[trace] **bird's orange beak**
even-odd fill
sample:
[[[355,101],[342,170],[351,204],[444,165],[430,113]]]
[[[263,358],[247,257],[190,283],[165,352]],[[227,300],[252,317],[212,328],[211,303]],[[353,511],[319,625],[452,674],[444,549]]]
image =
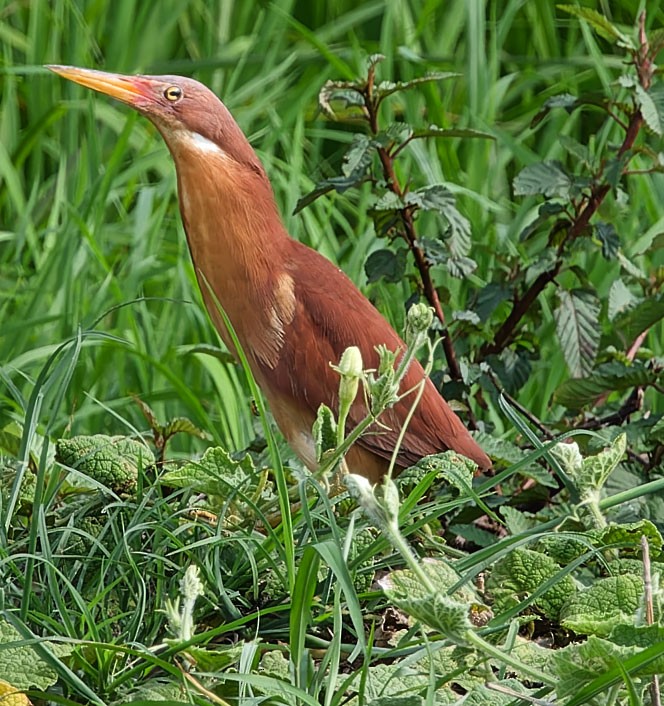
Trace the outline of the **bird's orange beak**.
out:
[[[151,97],[148,91],[150,81],[144,77],[136,76],[130,76],[74,67],[58,65],[46,65],[47,68],[65,78],[79,84],[110,96],[135,107],[138,101]]]

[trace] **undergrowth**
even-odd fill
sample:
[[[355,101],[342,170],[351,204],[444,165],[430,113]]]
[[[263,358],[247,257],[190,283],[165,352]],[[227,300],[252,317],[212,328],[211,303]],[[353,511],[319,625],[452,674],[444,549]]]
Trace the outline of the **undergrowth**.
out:
[[[62,1],[40,6],[16,3],[2,10],[3,59],[0,158],[1,395],[0,400],[0,695],[42,703],[244,703],[412,705],[425,704],[659,704],[657,675],[664,674],[662,413],[662,138],[664,110],[657,60],[664,44],[662,9],[615,2],[611,15],[548,3],[416,2],[221,4],[183,2],[177,15],[163,3],[72,4]],[[437,382],[459,405],[496,465],[486,476],[451,452],[429,458],[375,487],[352,475],[340,485],[337,466],[347,446],[341,409],[321,409],[315,430],[324,474],[306,473],[274,431],[254,384],[220,346],[203,314],[178,221],[170,159],[146,124],[117,105],[62,90],[38,66],[50,62],[94,66],[103,55],[110,71],[194,74],[224,97],[264,160],[290,232],[339,262],[398,327],[419,322],[410,352],[423,346]],[[351,351],[338,365],[342,400],[366,393],[375,414],[394,401],[394,361],[367,372]],[[427,305],[433,306],[434,331],[425,334]]]

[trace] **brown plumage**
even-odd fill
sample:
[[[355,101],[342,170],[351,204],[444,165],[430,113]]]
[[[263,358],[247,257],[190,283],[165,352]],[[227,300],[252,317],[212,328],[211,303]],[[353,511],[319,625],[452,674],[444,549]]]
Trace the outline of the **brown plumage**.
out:
[[[225,106],[208,88],[193,80],[175,76],[125,76],[70,67],[50,66],[52,70],[66,78],[119,99],[148,117],[160,131],[175,161],[181,214],[200,287],[209,313],[227,346],[234,348],[218,311],[216,298],[231,321],[257,381],[264,393],[278,425],[294,450],[311,469],[316,465],[311,430],[319,404],[336,405],[339,377],[328,364],[338,361],[347,346],[358,345],[366,367],[377,367],[376,345],[384,344],[392,351],[406,346],[392,328],[340,269],[311,249],[290,238],[281,221],[270,184],[258,157]],[[397,457],[398,470],[407,467],[426,455],[451,449],[475,461],[482,469],[491,466],[488,458],[428,379],[422,397],[406,432]],[[413,400],[410,394],[381,417],[382,430],[364,435],[347,454],[348,469],[377,481],[387,469],[398,435]],[[422,367],[415,361],[409,369],[401,389],[411,389],[425,376]],[[367,414],[360,394],[349,416],[349,429]]]

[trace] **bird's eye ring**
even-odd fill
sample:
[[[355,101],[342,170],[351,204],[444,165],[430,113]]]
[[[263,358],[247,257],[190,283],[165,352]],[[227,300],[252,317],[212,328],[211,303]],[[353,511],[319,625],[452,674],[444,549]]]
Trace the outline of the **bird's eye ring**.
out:
[[[178,86],[173,85],[168,87],[164,90],[164,96],[167,100],[171,102],[175,102],[181,99],[183,95],[182,89]]]

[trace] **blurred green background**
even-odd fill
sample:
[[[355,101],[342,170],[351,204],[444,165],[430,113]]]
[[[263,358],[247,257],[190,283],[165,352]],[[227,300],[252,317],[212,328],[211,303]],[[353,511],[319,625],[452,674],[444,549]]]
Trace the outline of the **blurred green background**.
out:
[[[556,113],[535,131],[528,125],[549,95],[608,89],[622,66],[622,56],[601,57],[607,48],[585,25],[544,0],[417,0],[300,2],[87,0],[17,1],[0,3],[0,368],[0,424],[29,417],[47,433],[127,432],[146,425],[131,395],[140,395],[164,419],[184,414],[232,449],[246,446],[254,436],[254,422],[241,372],[223,360],[216,335],[201,305],[177,209],[174,170],[166,149],[153,127],[125,107],[66,82],[41,67],[51,62],[129,73],[175,73],[193,77],[209,85],[229,107],[265,163],[290,233],[339,263],[398,327],[402,320],[408,285],[366,284],[363,267],[367,254],[379,247],[368,215],[368,191],[326,196],[295,217],[294,204],[321,178],[336,173],[353,131],[320,115],[316,98],[324,81],[362,75],[369,53],[384,53],[379,77],[404,80],[435,70],[459,72],[459,78],[408,92],[388,105],[392,115],[419,125],[468,126],[492,132],[496,140],[448,140],[415,146],[401,163],[401,176],[417,184],[445,182],[458,197],[461,210],[471,220],[477,269],[472,279],[474,288],[492,280],[498,255],[529,256],[518,235],[537,207],[533,200],[511,200],[511,179],[528,163],[561,156],[560,132],[588,141],[603,116]],[[625,251],[651,268],[664,266],[662,253],[648,250],[664,225],[664,179],[656,175],[629,182],[630,211],[620,216]],[[552,392],[568,374],[555,339],[550,303],[542,303],[541,352],[518,399],[537,415],[548,418]],[[439,280],[447,313],[466,307],[470,282]],[[643,3],[626,0],[590,4],[630,27]],[[584,264],[604,297],[619,266],[591,257]],[[664,10],[650,2],[647,26],[664,26]],[[501,434],[508,426],[491,407],[484,414]],[[651,335],[651,345],[661,348],[661,327]],[[75,338],[49,362],[59,345]]]

